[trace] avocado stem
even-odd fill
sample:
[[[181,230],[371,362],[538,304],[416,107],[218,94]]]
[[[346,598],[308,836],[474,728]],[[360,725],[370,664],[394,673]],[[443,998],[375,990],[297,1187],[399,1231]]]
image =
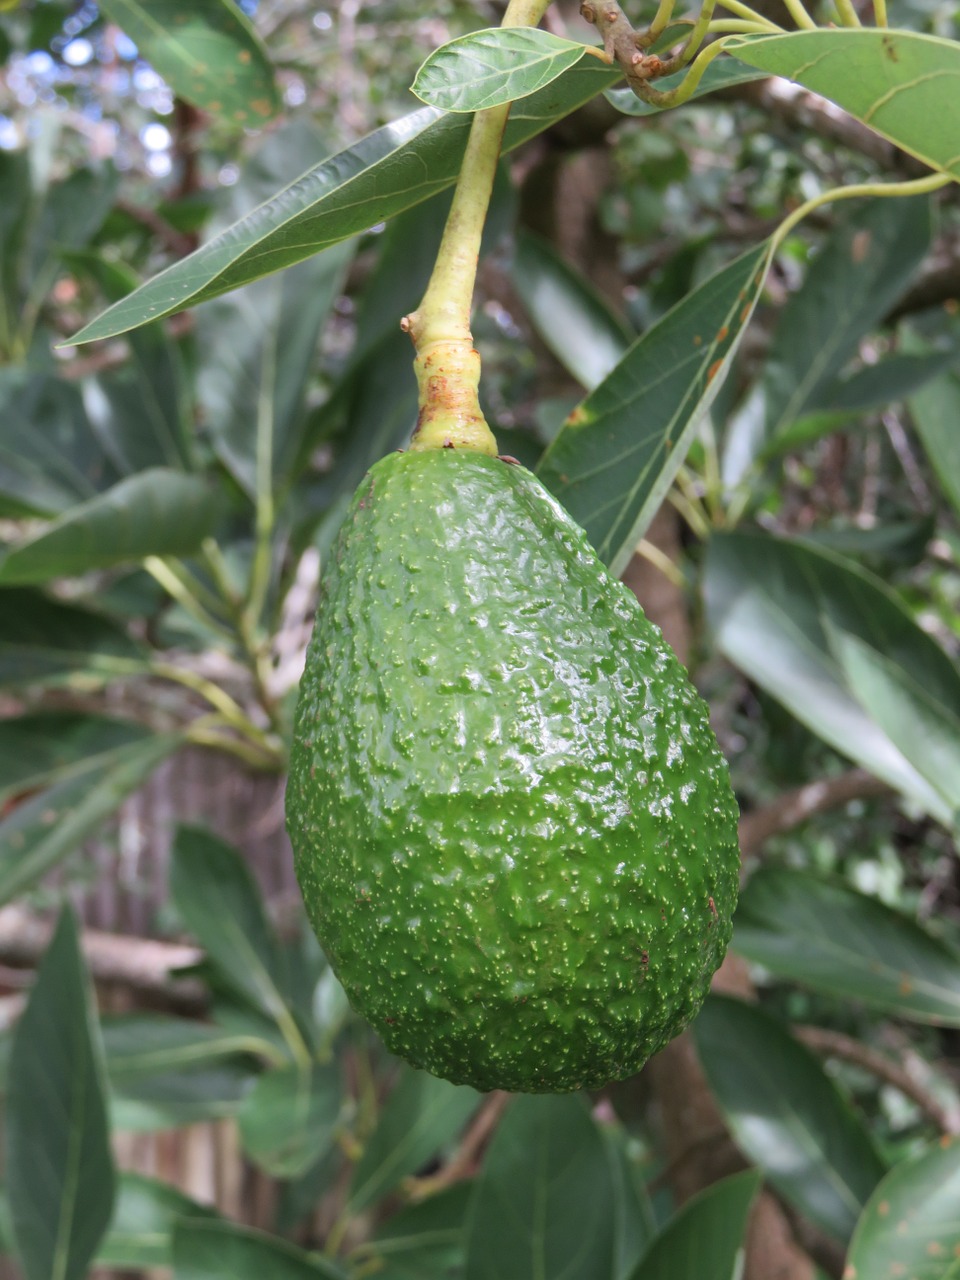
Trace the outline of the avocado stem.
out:
[[[475,113],[433,272],[420,306],[403,319],[402,328],[412,336],[416,351],[414,367],[419,389],[419,417],[410,446],[413,451],[456,447],[497,456],[498,446],[479,405],[480,356],[475,349],[471,330],[471,312],[482,233],[489,205],[510,103]],[[511,0],[502,21],[502,27],[536,26],[547,8],[550,0]]]

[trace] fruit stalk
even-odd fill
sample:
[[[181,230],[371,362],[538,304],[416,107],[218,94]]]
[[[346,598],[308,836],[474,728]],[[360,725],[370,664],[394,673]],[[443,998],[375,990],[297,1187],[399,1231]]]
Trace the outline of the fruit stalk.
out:
[[[474,348],[471,330],[471,311],[482,232],[492,191],[504,131],[510,108],[510,103],[475,113],[433,273],[419,308],[404,318],[402,326],[412,337],[416,351],[414,366],[419,388],[419,416],[410,448],[415,451],[452,447],[497,455],[497,444],[479,406],[480,355]],[[537,26],[550,0],[510,0],[502,27]]]

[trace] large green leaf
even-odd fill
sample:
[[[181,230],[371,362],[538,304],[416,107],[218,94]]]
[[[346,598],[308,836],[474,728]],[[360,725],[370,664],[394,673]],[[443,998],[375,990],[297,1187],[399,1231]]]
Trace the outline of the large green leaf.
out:
[[[44,786],[71,769],[88,764],[95,758],[139,742],[152,735],[146,727],[132,722],[74,712],[40,712],[0,721],[0,805],[14,795]]]
[[[8,901],[35,883],[95,831],[129,794],[140,786],[159,763],[183,745],[182,734],[151,735],[136,744],[128,744],[99,756],[90,764],[76,768],[65,778],[14,807],[0,822],[0,903]]]
[[[954,1280],[960,1248],[960,1140],[947,1138],[899,1162],[879,1184],[859,1220],[849,1249],[845,1280],[893,1280],[897,1277],[909,1277],[913,1280]]]
[[[140,51],[178,96],[238,127],[257,128],[276,112],[279,102],[267,54],[250,22],[232,0],[103,0],[102,9],[136,43]]]
[[[311,1254],[281,1239],[222,1220],[202,1220],[194,1218],[176,1223],[173,1241],[174,1280],[266,1280],[343,1280],[343,1272],[332,1263],[316,1254]]]
[[[116,1200],[110,1227],[97,1252],[96,1260],[102,1266],[142,1269],[172,1266],[172,1236],[175,1225],[182,1219],[217,1219],[216,1211],[191,1199],[172,1186],[140,1174],[124,1172],[119,1175]]]
[[[537,473],[586,531],[602,559],[616,575],[622,571],[683,462],[693,432],[715,396],[760,295],[772,247],[766,241],[736,259],[693,291],[632,345],[607,378],[575,409],[541,460]]]
[[[196,551],[213,529],[218,511],[205,481],[170,469],[154,468],[125,479],[106,492],[70,510],[30,540],[10,549],[0,563],[0,585],[22,585],[85,572],[151,556],[188,555]]]
[[[406,1206],[390,1216],[378,1229],[373,1239],[359,1246],[349,1259],[360,1275],[366,1267],[381,1280],[451,1280],[462,1275],[464,1255],[464,1225],[472,1192],[472,1183],[463,1181],[446,1188],[425,1200]]]
[[[355,245],[351,241],[312,258],[279,275],[258,282],[233,295],[210,302],[196,313],[201,358],[198,373],[198,395],[205,425],[221,458],[249,495],[263,503],[289,482],[300,450],[306,416],[304,401],[320,331],[337,296]]]
[[[27,589],[13,588],[0,590],[0,687],[13,687],[31,684],[69,681],[72,675],[81,672],[85,679],[92,675],[102,680],[117,675],[131,675],[148,668],[144,650],[113,622],[93,611],[49,599],[40,592]]]
[[[226,292],[290,265],[418,204],[451,184],[457,176],[469,127],[467,117],[423,108],[378,130],[305,173],[302,177],[185,259],[168,268],[85,327],[71,342],[86,342],[116,334]],[[505,150],[512,149],[565,116],[614,82],[620,74],[589,58],[590,66],[576,66],[553,84],[519,104],[511,116],[504,139]]]
[[[115,1176],[110,1149],[95,1012],[80,949],[77,928],[72,912],[65,908],[38,972],[27,1007],[16,1029],[8,1078],[5,1166],[13,1235],[26,1280],[81,1280],[109,1223],[113,1207]]]
[[[171,855],[170,894],[187,927],[202,944],[223,983],[281,1025],[288,1024],[290,1016],[282,989],[283,979],[279,948],[264,911],[262,895],[240,851],[201,828],[182,826],[176,832]]]
[[[955,41],[908,31],[866,28],[805,30],[780,35],[727,37],[726,47],[736,58],[767,73],[788,78],[833,101],[892,142],[931,166],[960,179],[960,154],[957,147],[960,126],[960,44]]]
[[[510,1106],[499,1125],[476,1183],[467,1230],[466,1280],[528,1280],[535,1276],[547,1280],[594,1280],[611,1274],[614,1248],[611,1171],[602,1137],[583,1102],[576,1097],[521,1095]]]
[[[765,867],[753,873],[742,893],[735,920],[733,948],[772,972],[841,999],[856,1000],[907,1019],[939,1025],[960,1026],[960,955],[901,913],[837,881],[796,869]]]
[[[404,1177],[414,1174],[437,1152],[455,1139],[479,1101],[479,1095],[469,1087],[452,1085],[423,1071],[415,1071],[405,1066],[379,1117],[377,1126],[366,1145],[354,1171],[350,1193],[350,1207],[356,1212],[374,1202],[396,1187]]]
[[[846,634],[860,640],[907,673],[922,672],[927,692],[955,714],[960,714],[960,676],[954,664],[930,636],[919,627],[897,595],[879,579],[834,553],[760,533],[713,534],[707,548],[703,587],[708,621],[722,653],[828,743],[918,802],[942,822],[951,823],[954,811],[896,746],[860,702],[837,656],[837,638]]]
[[[276,1049],[273,1044],[253,1034],[230,1032],[195,1020],[157,1014],[137,1013],[102,1018],[101,1030],[109,1075],[114,1082],[137,1077],[208,1065],[241,1055],[254,1054],[276,1059]]]
[[[809,1050],[795,1041],[782,1024],[758,1008],[733,999],[712,996],[692,1026],[698,1054],[713,1093],[739,1147],[793,1206],[824,1230],[842,1241],[848,1240],[860,1211],[885,1171],[865,1127]]]
[[[594,389],[621,360],[632,339],[629,330],[613,313],[598,293],[546,242],[528,233],[522,233],[518,238],[511,276],[511,281],[543,340],[564,367],[588,390]]]
[[[458,38],[442,46],[429,55],[418,71],[412,86],[413,93],[427,104],[444,110],[474,112],[525,98],[550,84],[587,54],[584,44],[559,37],[546,31],[524,27],[483,29]]]
[[[960,420],[960,378],[955,374],[947,374],[914,393],[909,402],[909,409],[918,434],[931,465],[936,473],[944,492],[956,511],[960,514],[960,434],[957,430],[957,424]]]
[[[629,1280],[736,1280],[740,1273],[744,1235],[750,1210],[760,1186],[761,1176],[755,1169],[724,1179],[703,1191],[688,1202],[671,1218],[653,1242],[632,1274]]]
[[[248,1096],[238,1117],[240,1134],[246,1154],[270,1175],[280,1178],[297,1178],[307,1171],[332,1146],[341,1109],[343,1092],[339,1069],[334,1066],[314,1066],[307,1071],[291,1065],[267,1072],[261,1076]]]

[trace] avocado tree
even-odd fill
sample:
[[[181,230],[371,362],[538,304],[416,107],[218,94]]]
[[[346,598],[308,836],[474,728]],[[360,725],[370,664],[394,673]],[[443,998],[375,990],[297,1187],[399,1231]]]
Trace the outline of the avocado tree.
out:
[[[254,1276],[592,1280],[960,1276],[960,884],[954,841],[960,801],[959,541],[960,51],[952,13],[922,5],[705,2],[700,10],[514,0],[506,7],[342,3],[336,11],[212,0],[73,6],[38,0],[0,13],[0,805],[0,1076],[3,1106],[0,1266],[31,1280],[171,1268],[177,1280]],[[382,529],[366,511],[370,468],[412,441],[411,456],[472,457],[498,493],[531,485],[573,558],[554,579],[526,565],[498,504],[460,484],[453,540],[498,549],[504,581],[466,621],[543,609],[537,671],[561,660],[550,646],[600,579],[587,674],[617,666],[615,631],[641,628],[607,574],[630,583],[706,698],[740,806],[740,895],[728,957],[690,1028],[649,1060],[585,1065],[510,1077],[450,1067],[487,1093],[401,1063],[353,1010],[299,904],[273,900],[214,814],[173,824],[164,902],[139,938],[85,927],[94,837],[119,845],[145,782],[176,761],[226,760],[254,797],[244,821],[255,828],[288,773],[299,680],[321,572],[344,585],[320,597],[324,692],[342,672],[348,694],[325,704],[344,748],[332,765],[373,808],[376,760],[356,725],[394,715],[395,706],[361,705],[382,653],[401,664],[416,640],[351,595]],[[244,1221],[131,1157],[123,1136],[174,1133],[214,1121],[235,1162],[270,1189]],[[602,939],[645,930],[607,891],[571,915],[575,983],[637,1011],[636,991]],[[708,971],[688,960],[666,978],[638,936],[633,980],[677,1032],[700,1003]],[[362,829],[312,807],[313,739],[301,716],[292,770],[316,868]],[[705,811],[684,832],[726,940],[735,878]],[[336,936],[388,990],[398,963],[356,904],[336,903]],[[455,978],[463,914],[409,882],[429,940]],[[419,484],[391,511],[409,544],[443,504],[442,490]],[[392,695],[428,705],[429,653],[412,652]],[[478,751],[469,726],[446,736],[437,775],[457,776],[456,750]],[[655,708],[695,697],[669,655]],[[668,876],[651,900],[665,919],[694,909]],[[386,1039],[414,1061],[444,1068],[443,1056],[420,1055],[377,1008]],[[502,1049],[484,997],[468,1008],[480,1042]],[[612,761],[629,758],[622,707],[605,725]],[[548,926],[526,888],[515,904],[529,937]],[[623,839],[625,782],[598,821]],[[559,1024],[578,1025],[563,1002],[537,1033],[540,1058]],[[523,840],[549,823],[532,783]],[[460,800],[454,822],[477,844],[480,819]],[[431,815],[409,806],[429,858]],[[435,637],[429,581],[418,627]],[[682,785],[720,776],[714,757]],[[669,734],[650,761],[665,769]]]

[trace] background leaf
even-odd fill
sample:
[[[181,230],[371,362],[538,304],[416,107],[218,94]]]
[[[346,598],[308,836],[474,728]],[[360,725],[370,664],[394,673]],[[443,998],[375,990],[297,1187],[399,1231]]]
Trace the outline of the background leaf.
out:
[[[755,1007],[733,999],[711,996],[692,1027],[700,1061],[719,1106],[739,1147],[794,1207],[829,1234],[844,1242],[849,1238],[861,1209],[885,1171],[866,1129],[809,1050],[795,1041],[778,1021]]]
[[[499,1124],[476,1183],[467,1229],[466,1280],[530,1280],[531,1275],[550,1280],[592,1280],[610,1274],[613,1256],[614,1217],[611,1208],[611,1173],[602,1137],[581,1100],[572,1097],[530,1095],[513,1101]]]
[[[955,148],[960,126],[960,46],[954,41],[909,31],[862,28],[789,32],[783,35],[728,37],[726,47],[737,59],[773,75],[784,76],[833,101],[887,139],[931,166],[960,179],[960,156]]]
[[[733,945],[738,952],[776,974],[841,999],[853,999],[903,1018],[940,1025],[960,1026],[960,955],[905,915],[842,883],[803,870],[764,866],[752,874],[741,895],[736,914]]]
[[[908,403],[914,425],[944,493],[952,503],[955,510],[960,514],[960,437],[955,426],[960,419],[960,378],[955,374],[947,374],[914,393]]]
[[[615,369],[572,413],[536,468],[540,477],[587,533],[601,558],[618,577],[683,462],[692,433],[714,397],[752,313],[765,279],[770,247],[766,242],[742,255],[689,294],[631,346]]]
[[[960,1249],[960,1140],[945,1138],[898,1163],[877,1187],[860,1218],[849,1249],[845,1280],[893,1280],[899,1276],[909,1276],[913,1280],[946,1280],[953,1276]]]
[[[24,588],[0,589],[0,689],[38,683],[63,682],[75,674],[93,675],[102,680],[114,675],[132,675],[147,668],[145,652],[114,622],[100,614],[79,606],[52,600],[40,592]]]
[[[426,104],[443,110],[473,112],[524,98],[550,84],[585,56],[586,46],[534,28],[517,27],[485,29],[454,39],[431,53],[419,69],[411,91]]]
[[[113,1081],[209,1064],[242,1055],[255,1054],[274,1058],[277,1051],[272,1043],[254,1035],[232,1032],[191,1019],[150,1013],[132,1013],[105,1017],[101,1021],[101,1032],[109,1073]]]
[[[357,1270],[376,1264],[378,1280],[451,1280],[462,1275],[464,1255],[464,1225],[473,1188],[469,1181],[461,1181],[440,1191],[426,1199],[403,1207],[378,1228],[373,1239],[359,1246],[350,1259]]]
[[[0,584],[23,585],[86,572],[153,555],[188,555],[198,550],[204,538],[212,532],[217,513],[209,487],[203,480],[168,469],[153,468],[123,480],[108,491],[71,509],[32,539],[8,550],[0,565]]]
[[[74,712],[49,711],[0,720],[0,805],[13,796],[46,785],[73,768],[90,764],[95,758],[112,753],[152,736],[148,728],[133,722]]]
[[[262,1074],[245,1101],[238,1117],[239,1129],[244,1148],[250,1158],[268,1173],[279,1178],[294,1178],[301,1175],[326,1153],[333,1141],[342,1103],[342,1082],[337,1067],[316,1065],[306,1071],[292,1065]]]
[[[267,53],[243,12],[227,0],[104,0],[103,10],[137,45],[143,55],[181,98],[239,127],[258,128],[276,112],[279,102]]]
[[[349,1198],[350,1208],[355,1214],[396,1187],[404,1177],[414,1174],[433,1156],[456,1137],[479,1101],[479,1095],[470,1087],[453,1085],[422,1071],[404,1067],[381,1112],[376,1128],[365,1146],[354,1171]]]
[[[203,1218],[217,1218],[216,1211],[191,1199],[172,1186],[140,1174],[123,1171],[118,1179],[116,1200],[110,1227],[97,1252],[97,1263],[106,1266],[132,1268],[170,1267],[172,1263],[172,1235],[175,1224],[182,1219]]]
[[[5,1164],[12,1229],[26,1280],[81,1280],[111,1219],[115,1182],[104,1100],[96,1021],[72,911],[64,909],[15,1033],[8,1078]]]
[[[654,1241],[631,1276],[631,1280],[736,1280],[749,1213],[760,1186],[761,1176],[757,1170],[750,1170],[721,1180],[692,1198],[669,1220]]]
[[[174,1280],[263,1280],[268,1277],[272,1280],[343,1280],[343,1271],[317,1254],[310,1254],[281,1239],[222,1220],[182,1220],[176,1224],[173,1242]]]

